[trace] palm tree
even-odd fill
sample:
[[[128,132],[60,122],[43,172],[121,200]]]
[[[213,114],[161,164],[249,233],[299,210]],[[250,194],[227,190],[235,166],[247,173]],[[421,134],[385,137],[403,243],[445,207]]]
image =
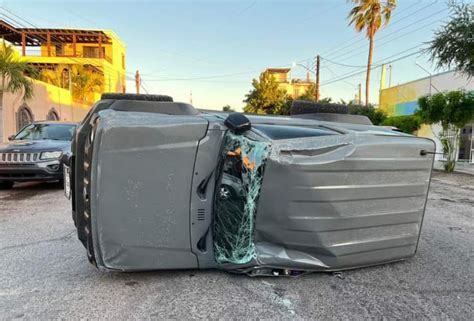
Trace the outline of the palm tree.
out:
[[[18,55],[13,47],[7,44],[3,41],[0,47],[0,75],[1,79],[0,98],[0,109],[3,109],[3,94],[7,92],[14,93],[23,92],[23,99],[25,100],[33,97],[33,83],[30,77],[36,77],[38,74],[37,69],[26,62],[20,60]]]
[[[61,88],[69,88],[69,70],[70,66],[68,65],[59,64],[53,69],[42,69],[40,73],[40,79],[45,82]]]
[[[3,95],[8,92],[13,93],[23,92],[23,100],[30,99],[33,95],[33,84],[31,79],[26,76],[36,77],[38,71],[34,67],[19,59],[19,56],[11,45],[7,45],[4,40],[0,46],[0,92],[0,143],[3,139],[3,119],[2,115],[3,111]]]
[[[384,20],[384,26],[389,23],[392,11],[396,8],[396,0],[388,0],[384,3],[379,0],[348,0],[355,4],[348,16],[350,20],[349,24],[354,24],[356,31],[360,32],[365,29],[367,38],[369,39],[369,48],[367,69],[366,82],[366,105],[369,105],[369,96],[370,80],[372,60],[373,55],[374,39],[376,33],[382,25],[382,20]]]
[[[82,102],[87,102],[88,95],[93,92],[101,92],[103,84],[103,77],[99,74],[90,70],[86,67],[81,65],[59,65],[53,70],[42,70],[41,75],[41,79],[46,82],[59,87],[71,89],[73,98]]]
[[[103,77],[99,74],[90,70],[85,67],[81,65],[73,65],[71,72],[71,80],[72,94],[74,98],[78,99],[83,102],[87,102],[88,94],[95,92],[101,92],[103,85]]]

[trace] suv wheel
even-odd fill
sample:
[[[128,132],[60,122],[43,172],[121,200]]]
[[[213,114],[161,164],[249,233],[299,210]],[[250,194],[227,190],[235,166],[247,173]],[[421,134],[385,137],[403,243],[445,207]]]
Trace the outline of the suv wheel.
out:
[[[222,185],[220,188],[219,197],[223,200],[229,200],[233,198],[235,193],[231,187],[227,185]]]

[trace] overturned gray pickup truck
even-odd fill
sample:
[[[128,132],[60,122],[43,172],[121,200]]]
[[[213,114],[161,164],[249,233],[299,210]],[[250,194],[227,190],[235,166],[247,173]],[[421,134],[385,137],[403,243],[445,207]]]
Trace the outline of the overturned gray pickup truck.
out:
[[[361,117],[332,114],[305,114],[288,117],[251,115],[198,111],[188,104],[173,102],[169,96],[105,94],[91,110],[78,129],[72,145],[72,153],[65,162],[65,193],[72,201],[72,211],[79,238],[86,248],[89,261],[103,270],[136,271],[167,269],[202,269],[215,268],[252,275],[296,275],[313,271],[332,271],[384,263],[412,257],[417,249],[429,186],[435,146],[432,141],[371,125]]]

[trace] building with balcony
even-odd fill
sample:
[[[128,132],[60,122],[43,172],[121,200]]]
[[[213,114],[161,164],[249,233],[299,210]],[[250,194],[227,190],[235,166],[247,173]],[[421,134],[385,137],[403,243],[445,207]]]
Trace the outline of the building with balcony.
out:
[[[18,28],[0,19],[0,35],[6,43],[15,46],[18,52],[19,59],[23,59],[38,69],[40,73],[40,80],[34,80],[34,97],[24,102],[19,94],[4,93],[2,104],[3,108],[0,112],[0,142],[31,121],[49,119],[80,121],[92,104],[100,98],[100,94],[104,92],[126,92],[126,52],[125,45],[114,32],[107,30],[39,28]],[[97,85],[89,87],[87,91],[81,91],[74,79],[84,73],[89,78],[97,79]]]
[[[288,68],[268,68],[262,73],[271,75],[277,82],[280,89],[287,93],[287,95],[295,99],[307,93],[311,90],[314,90],[314,81],[311,80],[308,72],[305,79],[292,79],[290,75],[292,69]]]

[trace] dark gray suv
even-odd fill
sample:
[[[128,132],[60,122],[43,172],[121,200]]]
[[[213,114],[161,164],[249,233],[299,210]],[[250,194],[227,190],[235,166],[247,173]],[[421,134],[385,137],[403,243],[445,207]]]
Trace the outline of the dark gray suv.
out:
[[[71,140],[75,131],[77,124],[72,122],[40,121],[28,125],[23,128],[15,135],[9,136],[9,142],[4,144],[0,144],[0,188],[4,189],[13,187],[14,182],[31,181],[49,181],[62,180],[63,176],[62,163],[62,156],[70,152]]]
[[[172,102],[171,97],[163,96],[106,94],[91,110],[79,127],[73,140],[71,157],[67,161],[65,169],[68,174],[65,179],[66,195],[72,199],[72,211],[79,238],[86,248],[89,260],[101,270],[134,271],[165,269],[197,269],[216,268],[255,275],[296,275],[312,271],[332,271],[384,263],[412,257],[416,252],[425,208],[435,147],[433,141],[382,128],[346,115],[319,115],[267,116],[201,111],[188,104]]]

